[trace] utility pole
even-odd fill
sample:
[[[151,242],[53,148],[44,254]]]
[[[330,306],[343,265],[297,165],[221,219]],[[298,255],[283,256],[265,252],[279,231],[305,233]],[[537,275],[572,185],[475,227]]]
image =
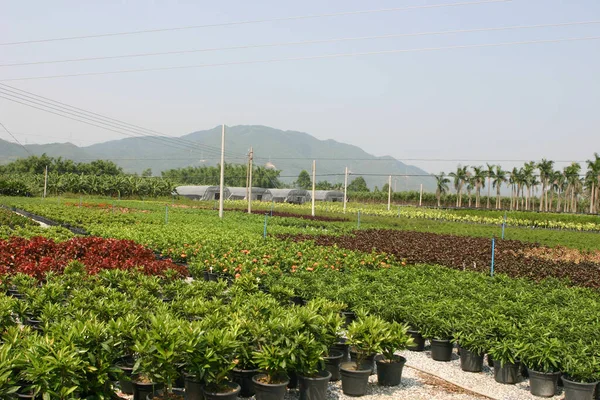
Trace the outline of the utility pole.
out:
[[[419,205],[421,208],[422,204],[423,188],[423,184],[420,184],[420,190]]]
[[[224,157],[225,135],[225,126],[223,123],[222,128],[221,153],[220,178],[219,212],[219,218],[223,219],[224,196]]]
[[[312,212],[311,214],[314,218],[315,214],[315,197],[316,181],[315,183],[316,177],[316,160],[313,160],[312,173]]]
[[[44,184],[44,192],[43,197],[46,198],[47,191],[47,187],[48,171],[48,166],[45,167]]]
[[[392,191],[391,189],[392,177],[390,174],[388,182],[388,203],[387,210],[390,211],[391,207],[391,195]]]
[[[346,213],[347,199],[347,194],[348,176],[348,167],[345,167],[344,189],[343,211],[344,215]]]
[[[249,156],[249,175],[248,196],[248,213],[251,214],[252,206],[252,187],[253,183],[252,179],[253,165],[253,149],[251,146]]]

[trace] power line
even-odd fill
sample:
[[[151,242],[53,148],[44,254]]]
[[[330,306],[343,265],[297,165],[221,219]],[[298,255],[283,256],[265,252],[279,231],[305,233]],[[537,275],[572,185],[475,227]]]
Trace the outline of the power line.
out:
[[[193,146],[198,148],[203,151],[211,152],[220,154],[220,148],[199,144],[195,142],[176,137],[171,136],[164,133],[142,127],[96,113],[64,103],[42,96],[8,85],[0,83],[0,93],[11,96],[16,97],[20,100],[27,101],[53,109],[83,118],[90,119],[109,126],[125,130],[143,136],[152,137],[164,142],[182,145],[187,149],[188,146]],[[231,152],[227,152],[228,156]],[[26,97],[26,99],[21,98]]]
[[[482,1],[463,2],[417,6],[400,7],[366,10],[331,13],[297,16],[250,20],[211,24],[196,25],[167,28],[162,28],[132,31],[118,32],[88,35],[73,36],[57,38],[42,39],[21,41],[0,43],[0,46],[18,45],[49,42],[74,40],[95,38],[152,33],[175,31],[217,27],[274,22],[311,19],[354,15],[378,13],[407,11],[423,9],[430,9],[484,4],[509,2],[513,0],[480,0]]]
[[[22,144],[20,142],[6,127],[3,123],[0,122],[0,126],[17,142],[28,154],[32,155],[32,153]]]
[[[600,23],[600,19],[593,21],[586,21],[529,25],[522,25],[499,27],[436,31],[393,34],[369,36],[323,39],[303,41],[271,43],[263,44],[233,46],[198,49],[143,53],[109,56],[103,56],[57,60],[39,61],[18,63],[0,64],[0,67],[9,67],[35,65],[65,63],[131,58],[135,58],[168,55],[186,54],[204,52],[276,47],[317,44],[338,42],[368,40],[423,36],[472,33],[527,29],[576,26],[596,24]]]
[[[61,78],[105,75],[157,71],[176,70],[198,68],[227,66],[240,65],[263,64],[277,62],[306,60],[327,59],[346,57],[362,56],[419,52],[476,48],[503,47],[517,45],[540,44],[581,41],[596,40],[600,39],[600,36],[593,36],[589,37],[581,37],[557,39],[494,43],[437,47],[406,49],[397,49],[381,51],[345,53],[283,58],[217,63],[179,66],[175,66],[108,71],[70,74],[40,76],[5,79],[1,79],[0,82],[32,80]]]
[[[542,160],[520,159],[522,160],[514,159],[452,159],[430,158],[334,158],[329,158],[317,158],[318,161],[382,161],[386,162],[421,161],[452,162],[523,162],[540,161]],[[255,159],[266,160],[312,160],[316,158],[312,157],[254,157]],[[584,162],[586,160],[553,160],[557,163]]]

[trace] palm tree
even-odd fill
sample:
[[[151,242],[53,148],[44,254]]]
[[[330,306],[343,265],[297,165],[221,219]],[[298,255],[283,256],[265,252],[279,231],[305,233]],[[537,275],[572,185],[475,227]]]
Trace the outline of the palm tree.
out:
[[[515,202],[518,210],[518,192],[517,188],[518,174],[519,173],[517,168],[515,167],[514,166],[511,172],[510,171],[509,182],[511,186],[511,193],[510,210],[512,210],[515,206]]]
[[[485,172],[488,182],[487,205],[488,210],[490,207],[490,198],[491,180],[494,176],[494,168],[495,166],[488,163],[486,163],[487,169]]]
[[[578,193],[580,189],[581,183],[579,176],[581,167],[578,163],[573,163],[569,166],[564,168],[564,172],[567,183],[567,189],[565,195],[565,203],[564,212],[577,212],[576,202]]]
[[[461,207],[462,203],[462,188],[464,184],[468,178],[467,166],[462,167],[458,166],[456,172],[449,173],[449,177],[450,176],[454,178],[454,186],[457,192],[457,198],[456,207]]]
[[[472,195],[471,193],[475,186],[475,182],[474,178],[471,173],[472,172],[467,172],[467,179],[466,184],[467,182],[466,188],[468,196],[468,207],[471,208],[472,204]]]
[[[480,207],[480,195],[481,189],[485,187],[485,181],[486,173],[481,165],[476,167],[472,167],[473,171],[473,178],[475,186],[476,196],[475,203],[475,207],[478,208]]]
[[[534,169],[535,171],[535,162],[530,162],[525,164],[522,171],[523,173],[523,182],[527,190],[525,193],[525,210],[529,210],[530,203],[531,191],[532,187],[535,182]]]
[[[542,186],[542,190],[540,200],[539,211],[548,211],[548,199],[547,190],[549,178],[553,171],[554,161],[543,159],[537,164],[537,167],[540,172],[540,179]]]
[[[436,188],[437,206],[440,207],[441,205],[441,195],[446,193],[449,189],[448,185],[451,181],[445,176],[444,172],[442,172],[438,175],[434,175],[436,179]]]
[[[586,179],[591,183],[590,190],[590,213],[596,213],[598,208],[596,204],[599,203],[600,187],[600,156],[598,153],[594,153],[595,160],[586,160],[588,168]]]
[[[501,166],[497,165],[494,174],[493,186],[496,188],[496,209],[500,209],[501,207],[501,199],[500,192],[502,183],[506,182],[507,180],[506,175],[506,171],[502,170]]]

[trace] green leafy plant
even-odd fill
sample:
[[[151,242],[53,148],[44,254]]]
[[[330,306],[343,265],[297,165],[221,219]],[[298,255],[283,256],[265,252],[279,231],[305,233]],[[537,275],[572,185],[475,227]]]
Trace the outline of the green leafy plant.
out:
[[[16,374],[15,374],[17,359],[13,353],[12,348],[10,344],[5,344],[0,347],[0,399],[9,399],[13,398],[15,393],[19,390],[19,387]]]
[[[389,326],[384,320],[376,316],[361,316],[349,325],[347,333],[347,343],[355,349],[357,355],[356,360],[356,369],[359,370],[361,365],[368,356],[381,352],[381,344],[389,334]]]
[[[534,334],[522,339],[518,339],[515,345],[516,349],[515,356],[529,368],[535,371],[546,373],[557,372],[561,370],[561,362],[565,354],[565,346],[563,342],[547,333],[547,334],[536,335]]]
[[[183,363],[183,357],[182,348],[184,344],[180,333],[182,329],[182,322],[166,312],[160,312],[150,316],[150,323],[147,329],[139,330],[133,349],[139,356],[134,366],[133,373],[142,375],[140,377],[158,383],[162,383],[166,386],[167,392],[171,392],[175,381],[179,374],[178,364]]]
[[[382,338],[380,345],[381,352],[385,360],[389,361],[393,361],[395,357],[395,352],[401,351],[414,344],[413,339],[407,334],[408,330],[408,325],[393,322],[388,325],[387,334]]]
[[[563,360],[563,373],[571,380],[583,383],[592,383],[600,381],[600,355],[597,350],[600,343],[597,341],[590,343],[586,343],[579,341],[570,346]]]

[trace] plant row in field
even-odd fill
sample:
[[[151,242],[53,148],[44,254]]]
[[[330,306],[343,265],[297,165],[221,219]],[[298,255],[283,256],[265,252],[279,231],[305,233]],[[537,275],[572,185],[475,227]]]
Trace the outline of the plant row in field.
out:
[[[387,230],[359,230],[350,235],[339,236],[315,235],[282,235],[281,238],[289,238],[295,241],[310,240],[321,246],[334,246],[364,252],[376,250],[393,256],[408,263],[433,263],[460,270],[477,271],[487,273],[491,273],[492,242],[488,239],[405,231]],[[559,249],[551,249],[518,241],[506,240],[496,240],[494,252],[494,273],[501,273],[513,277],[523,277],[537,281],[550,277],[568,280],[575,285],[600,289],[600,264],[597,259],[598,253],[584,253],[576,251],[561,253]]]
[[[134,378],[172,387],[184,371],[215,391],[226,383],[234,367],[245,370],[257,368],[267,373],[267,379],[284,381],[293,372],[306,376],[316,374],[330,349],[340,338],[340,310],[353,311],[360,317],[348,329],[348,342],[366,354],[395,352],[408,344],[405,323],[426,338],[459,343],[462,349],[480,355],[487,353],[504,366],[520,361],[533,370],[543,372],[562,371],[567,379],[582,382],[596,382],[600,377],[600,298],[597,293],[584,289],[569,288],[550,279],[541,284],[498,276],[493,279],[479,274],[423,265],[371,270],[359,268],[343,271],[300,268],[294,273],[272,268],[261,273],[243,272],[228,289],[225,281],[187,283],[179,279],[154,277],[120,270],[106,270],[88,277],[82,264],[71,263],[62,276],[47,274],[42,285],[22,274],[2,279],[2,284],[17,300],[0,295],[0,319],[3,343],[0,348],[0,365],[8,367],[4,390],[13,390],[19,380],[25,388],[57,398],[81,397],[91,393],[108,397],[113,390],[107,381],[122,377],[121,372],[133,367]],[[16,328],[15,317],[36,329]],[[307,306],[291,306],[292,302],[308,301]],[[394,331],[394,341],[387,335]]]
[[[443,209],[393,206],[389,211],[384,204],[366,204],[348,203],[345,213],[355,215],[360,211],[364,215],[370,215],[388,217],[403,217],[413,219],[425,219],[494,225],[500,226],[505,222],[506,226],[519,227],[558,229],[596,232],[600,231],[600,222],[597,217],[591,216],[565,215],[558,215],[545,213],[521,212],[507,212],[506,221],[502,211],[473,210],[451,210]],[[343,205],[336,203],[324,203],[320,202],[315,207],[320,212],[343,213]],[[310,209],[310,204],[297,205],[289,204],[277,204],[276,208],[288,210]],[[264,209],[271,206],[259,204],[258,207]]]
[[[47,275],[42,286],[26,275],[16,275],[2,282],[2,287],[20,300],[0,294],[0,375],[0,395],[7,397],[15,391],[51,399],[86,398],[114,398],[113,380],[120,380],[122,390],[133,382],[138,398],[143,387],[171,389],[185,379],[189,392],[193,385],[206,386],[205,392],[231,392],[234,370],[257,373],[259,368],[264,374],[261,379],[267,383],[286,382],[292,374],[313,377],[325,369],[324,361],[332,346],[339,342],[343,319],[340,314],[345,305],[320,299],[313,301],[305,307],[293,307],[285,291],[270,294],[260,293],[256,278],[250,275],[238,280],[229,290],[224,283],[188,282],[172,277],[162,278],[117,270],[106,270],[92,276],[86,274],[81,263],[71,263],[63,276]],[[348,344],[354,344],[357,352],[380,352],[390,357],[410,342],[406,327],[374,317],[366,317],[348,328]],[[186,399],[199,398],[197,393],[186,393]],[[163,398],[178,399],[183,397],[170,395]],[[19,320],[26,324],[25,328],[19,326]],[[243,393],[247,397],[255,393]]]
[[[187,269],[167,260],[156,260],[154,252],[129,240],[107,239],[96,237],[78,237],[62,242],[58,242],[42,237],[35,237],[31,239],[12,237],[7,240],[0,240],[0,275],[10,275],[20,273],[42,278],[49,272],[56,273],[62,273],[69,263],[75,260],[83,263],[88,273],[95,274],[104,269],[111,269],[132,270],[139,269],[145,273],[153,275],[162,274],[171,269],[181,275],[187,275]]]

